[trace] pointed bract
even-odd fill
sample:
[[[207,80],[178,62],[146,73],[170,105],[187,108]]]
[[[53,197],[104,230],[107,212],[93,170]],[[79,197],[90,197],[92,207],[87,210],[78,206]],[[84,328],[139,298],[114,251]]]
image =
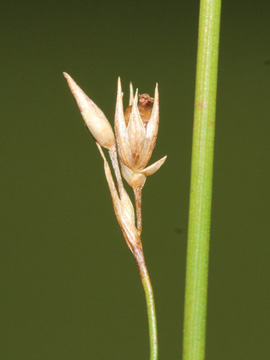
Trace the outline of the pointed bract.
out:
[[[130,88],[129,103],[130,107],[133,103],[134,94],[132,82],[130,82]]]
[[[117,97],[115,115],[115,132],[118,149],[119,156],[122,162],[131,167],[135,164],[134,163],[131,152],[129,144],[129,138],[128,133],[125,122],[124,116],[122,96],[121,80],[118,77],[118,82]]]
[[[136,168],[137,161],[138,162],[144,145],[146,132],[145,129],[144,125],[139,112],[137,103],[138,101],[138,91],[137,89],[134,99],[128,125],[127,127],[129,138],[129,144],[134,162]]]
[[[145,175],[145,176],[149,176],[152,175],[162,166],[165,161],[167,157],[168,156],[165,156],[159,160],[146,168],[142,170],[141,169],[141,173]]]
[[[70,76],[66,73],[64,73],[65,78],[66,77],[68,84],[81,112],[83,118],[87,127],[97,142],[102,146],[108,149],[110,149],[115,146],[115,139],[113,131],[111,126],[109,122],[104,114],[97,106],[83,91]]]

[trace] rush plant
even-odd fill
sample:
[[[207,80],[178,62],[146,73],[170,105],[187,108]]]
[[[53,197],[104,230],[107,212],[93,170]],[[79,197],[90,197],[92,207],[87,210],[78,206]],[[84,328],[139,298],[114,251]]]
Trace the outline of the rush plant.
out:
[[[86,125],[96,142],[99,151],[103,159],[105,174],[111,195],[115,214],[126,242],[136,261],[145,293],[148,313],[150,344],[150,360],[158,360],[158,348],[156,318],[153,290],[145,261],[141,239],[142,227],[142,215],[141,208],[142,190],[147,178],[158,170],[166,160],[166,156],[151,165],[147,166],[155,146],[159,123],[159,99],[158,88],[156,84],[154,100],[147,94],[139,95],[137,89],[134,97],[132,83],[130,88],[129,106],[124,113],[123,106],[123,96],[120,78],[118,80],[117,96],[115,114],[115,135],[109,122],[104,114],[67,73],[63,73],[76,100]],[[122,176],[133,190],[135,199],[136,215],[132,202],[123,185]],[[110,167],[102,148],[108,149],[112,166],[117,182],[117,187],[113,179]],[[119,161],[121,168],[120,172]]]

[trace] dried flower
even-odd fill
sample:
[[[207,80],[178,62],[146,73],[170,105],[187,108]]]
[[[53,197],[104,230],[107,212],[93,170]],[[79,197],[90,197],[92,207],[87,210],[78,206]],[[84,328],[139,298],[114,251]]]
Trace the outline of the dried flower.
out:
[[[145,182],[147,176],[154,174],[162,165],[166,161],[166,156],[153,164],[147,167],[146,166],[150,159],[155,146],[158,131],[159,119],[159,104],[158,87],[156,84],[154,103],[150,113],[148,109],[147,108],[148,113],[147,120],[143,121],[137,104],[138,100],[138,90],[133,99],[133,91],[131,86],[130,105],[132,107],[125,119],[123,108],[122,91],[120,77],[118,80],[118,86],[116,107],[115,116],[115,131],[122,171],[123,176],[132,188],[142,188]],[[144,99],[141,101],[142,105],[148,104],[150,97],[146,93],[141,96]],[[148,117],[150,115],[150,120]]]
[[[155,89],[155,98],[153,99],[147,94],[139,95],[140,99],[140,106],[137,105],[138,99],[138,90],[133,97],[133,88],[131,84],[130,89],[130,94],[129,107],[124,116],[122,98],[122,93],[120,79],[118,79],[118,87],[115,118],[115,124],[116,140],[110,124],[104,114],[84,92],[80,88],[76,83],[68,74],[64,73],[70,88],[76,100],[87,127],[96,141],[96,143],[104,162],[104,169],[106,178],[111,195],[115,214],[126,242],[129,248],[133,254],[140,272],[141,277],[146,296],[149,320],[149,328],[151,348],[150,356],[152,360],[157,358],[157,333],[153,292],[144,257],[141,239],[142,225],[141,202],[142,189],[147,176],[151,175],[159,169],[166,159],[166,156],[161,159],[150,166],[146,167],[155,146],[158,131],[159,111],[158,88]],[[133,205],[124,187],[118,161],[119,155],[123,175],[134,191],[136,208],[136,219],[137,223],[135,225],[135,214]],[[110,167],[102,149],[102,146],[108,149],[110,158],[117,183],[117,189],[110,168]],[[153,102],[153,109],[151,105]]]
[[[81,112],[83,118],[87,127],[92,135],[99,144],[104,147],[108,149],[112,149],[115,145],[115,137],[111,126],[109,122],[104,114],[98,107],[83,91],[70,76],[66,73],[64,73],[71,91],[75,98]]]
[[[141,205],[142,189],[146,180],[146,176],[151,175],[157,171],[166,160],[166,156],[153,164],[147,167],[146,166],[149,161],[155,146],[158,131],[159,119],[159,106],[158,87],[156,86],[154,99],[147,94],[139,95],[139,107],[138,104],[138,89],[134,98],[132,84],[130,84],[130,93],[129,106],[124,115],[123,107],[122,92],[120,78],[118,80],[117,98],[115,116],[115,126],[116,140],[111,126],[104,114],[67,73],[63,73],[76,100],[87,127],[96,141],[101,154],[104,160],[106,177],[111,191],[115,212],[119,223],[124,234],[127,242],[129,237],[127,227],[122,224],[132,223],[131,219],[133,219],[132,231],[136,231],[135,237],[140,236],[142,229],[142,222]],[[132,204],[124,188],[118,163],[117,156],[119,156],[123,176],[134,191],[136,208],[137,229],[136,230],[134,212],[131,208]],[[108,165],[100,146],[107,148],[110,156],[117,182],[119,194],[112,188],[112,178],[108,171]]]

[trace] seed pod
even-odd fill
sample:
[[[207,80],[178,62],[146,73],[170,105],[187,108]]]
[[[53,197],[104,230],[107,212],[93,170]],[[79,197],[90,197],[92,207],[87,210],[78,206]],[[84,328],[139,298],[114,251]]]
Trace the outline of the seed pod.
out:
[[[166,157],[147,167],[155,146],[158,131],[159,119],[159,101],[158,86],[156,83],[155,91],[155,95],[154,99],[147,94],[139,95],[139,106],[138,103],[138,89],[133,97],[133,88],[130,84],[130,94],[129,105],[124,114],[123,107],[123,96],[120,78],[118,78],[118,85],[115,118],[115,131],[117,143],[117,149],[122,169],[122,175],[131,187],[134,189],[142,188],[145,182],[147,176],[154,174],[161,166],[164,162]]]
[[[154,101],[153,97],[152,99],[148,94],[144,94],[140,95],[139,93],[139,103],[138,108],[140,115],[145,127],[146,127],[150,119],[152,112],[152,104]],[[131,111],[132,109],[132,105],[129,105],[125,111],[124,115],[125,119],[126,126],[128,125],[130,118]]]

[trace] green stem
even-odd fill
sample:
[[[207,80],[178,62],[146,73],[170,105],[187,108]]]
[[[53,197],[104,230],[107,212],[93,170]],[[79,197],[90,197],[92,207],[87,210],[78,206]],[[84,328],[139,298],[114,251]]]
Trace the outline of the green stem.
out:
[[[199,34],[198,45],[195,102],[192,156],[191,183],[187,259],[185,305],[184,329],[183,360],[203,360],[205,355],[206,314],[207,298],[208,267],[212,188],[215,118],[219,37],[220,19],[221,0],[201,0],[200,5]]]
[[[150,349],[150,360],[158,360],[158,346],[157,331],[156,318],[154,298],[153,290],[148,272],[144,259],[142,252],[140,252],[134,254],[140,273],[141,278],[145,294],[146,299],[148,319],[149,327]]]

